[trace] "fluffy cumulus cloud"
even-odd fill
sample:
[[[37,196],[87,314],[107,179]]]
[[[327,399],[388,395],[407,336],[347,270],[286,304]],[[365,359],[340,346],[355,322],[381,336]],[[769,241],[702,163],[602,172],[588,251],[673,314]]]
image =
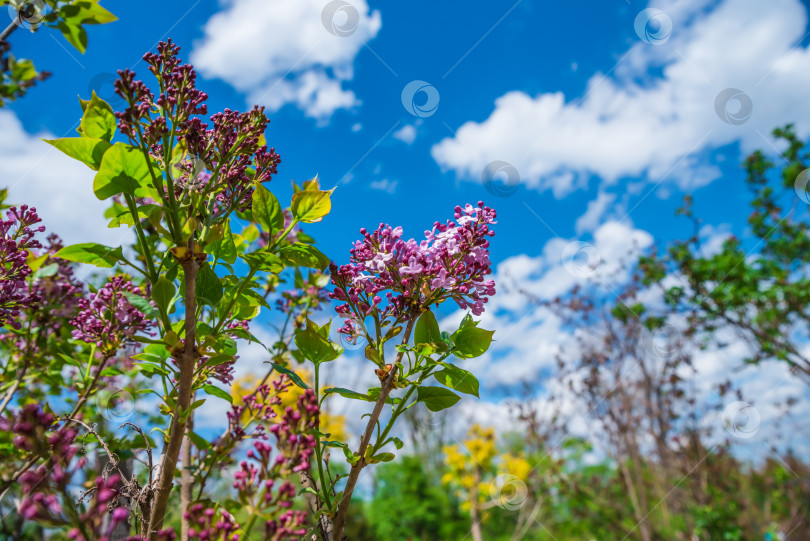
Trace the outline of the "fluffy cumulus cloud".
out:
[[[83,164],[66,156],[41,140],[58,138],[54,134],[43,132],[31,135],[26,132],[15,114],[10,111],[0,111],[0,176],[3,180],[3,186],[9,189],[8,201],[13,204],[27,204],[36,208],[49,232],[55,232],[68,244],[83,242],[97,242],[109,245],[122,245],[131,239],[128,228],[109,229],[103,215],[108,203],[97,200],[92,189],[94,172]]]
[[[640,251],[650,246],[653,240],[650,234],[625,222],[607,221],[594,231],[590,242],[555,237],[546,243],[541,254],[535,257],[520,255],[509,258],[497,265],[494,275],[498,292],[489,302],[481,323],[482,328],[496,329],[495,342],[484,356],[466,361],[465,367],[471,370],[489,385],[510,385],[522,381],[538,380],[543,372],[552,368],[562,345],[571,342],[572,335],[562,328],[562,322],[540,303],[564,294],[575,286],[599,281],[611,285],[629,280],[629,271],[622,263],[637,257]],[[459,322],[464,313],[459,311],[449,316],[442,324],[442,328],[451,328]]]
[[[467,421],[486,420],[498,415],[497,426],[504,427],[509,400],[499,403],[486,402],[496,388],[514,388],[526,382],[536,393],[531,401],[540,412],[550,416],[557,413],[569,421],[568,434],[598,438],[587,406],[578,399],[559,376],[557,369],[558,358],[571,367],[578,361],[580,339],[600,341],[598,329],[573,329],[542,304],[566,293],[576,286],[588,287],[597,297],[611,301],[630,277],[630,271],[625,264],[636,260],[640,252],[652,245],[650,234],[625,222],[608,220],[594,230],[588,242],[559,238],[549,239],[539,256],[518,255],[501,262],[493,273],[499,293],[492,298],[482,319],[481,327],[496,330],[490,350],[481,357],[458,362],[481,380],[483,402],[469,401],[463,405]],[[689,348],[693,361],[691,366],[682,367],[682,377],[690,381],[697,400],[695,406],[699,425],[712,430],[711,443],[718,443],[727,438],[734,440],[739,452],[760,458],[768,453],[770,444],[780,448],[799,444],[784,427],[800,425],[810,407],[810,389],[789,371],[785,363],[774,361],[758,366],[745,365],[744,360],[751,352],[748,344],[729,328],[719,330],[718,341],[702,349],[695,344],[681,343],[680,348]],[[704,227],[700,233],[706,253],[713,253],[728,235],[723,228]],[[639,300],[649,307],[664,306],[661,290],[641,291]],[[716,386],[728,380],[741,392],[741,399],[734,394],[719,396]],[[441,321],[442,328],[451,328],[459,323],[463,313],[459,311]],[[730,419],[745,423],[743,436],[725,426]],[[650,335],[651,346],[667,348],[662,341],[673,335]],[[684,322],[676,317],[669,322],[676,337]],[[796,402],[789,415],[784,416],[784,405],[794,398]],[[669,286],[680,282],[676,275],[667,278]],[[575,385],[581,375],[570,376]]]
[[[376,36],[382,26],[379,11],[371,11],[365,0],[330,0],[300,0],[293,2],[278,0],[231,0],[223,3],[223,8],[209,19],[203,29],[204,36],[192,49],[191,60],[203,76],[222,79],[238,90],[247,94],[248,102],[264,104],[274,111],[289,103],[296,105],[308,116],[324,121],[337,109],[354,107],[359,101],[353,92],[343,87],[353,76],[353,64],[355,57],[366,42]]]
[[[719,171],[705,160],[707,151],[738,141],[744,151],[769,147],[763,137],[778,125],[798,121],[801,134],[809,133],[810,124],[800,122],[810,111],[804,90],[810,82],[810,49],[797,45],[805,31],[808,12],[799,0],[721,0],[654,1],[651,7],[661,12],[642,35],[655,44],[639,40],[619,56],[614,70],[592,75],[583,96],[566,96],[561,92],[532,95],[513,90],[498,98],[488,119],[463,123],[454,136],[441,141],[432,148],[432,156],[443,169],[455,171],[461,178],[478,179],[489,162],[500,160],[513,164],[526,186],[541,190],[551,189],[558,198],[585,185],[590,175],[599,175],[607,185],[625,177],[646,175],[651,182],[668,181],[686,189],[713,181]],[[671,33],[660,23],[671,21]]]
[[[575,227],[577,234],[580,234],[594,230],[599,224],[604,215],[608,211],[610,206],[616,200],[616,195],[604,192],[600,192],[595,200],[589,202],[585,213],[576,220]]]

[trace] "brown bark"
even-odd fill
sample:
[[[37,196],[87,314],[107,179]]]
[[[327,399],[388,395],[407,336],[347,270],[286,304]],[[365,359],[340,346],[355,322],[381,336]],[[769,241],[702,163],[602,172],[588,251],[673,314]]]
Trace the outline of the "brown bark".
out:
[[[186,512],[192,499],[193,475],[191,470],[192,462],[192,443],[189,434],[193,429],[193,412],[187,421],[186,434],[183,439],[182,446],[182,457],[181,462],[182,466],[180,491],[181,505],[181,512]],[[188,522],[184,519],[181,520],[181,541],[188,541],[188,535],[189,531]]]
[[[180,411],[187,412],[190,406],[194,370],[197,358],[195,343],[196,322],[195,317],[196,307],[195,290],[198,265],[190,248],[187,258],[182,263],[185,280],[185,338],[184,350],[180,363],[180,371],[178,389],[177,407],[170,426],[169,439],[164,448],[161,460],[161,466],[148,529],[149,540],[153,541],[163,525],[169,498],[173,485],[173,479],[186,429],[187,419],[181,419]]]
[[[335,540],[342,540],[348,508],[350,504],[353,491],[359,478],[359,474],[366,465],[364,456],[385,403],[394,386],[394,382],[398,368],[404,353],[399,351],[389,373],[381,384],[381,391],[371,415],[364,433],[358,451],[359,459],[351,468],[340,504],[333,523]],[[416,321],[417,315],[412,315],[409,320],[403,336],[402,344],[407,344]]]

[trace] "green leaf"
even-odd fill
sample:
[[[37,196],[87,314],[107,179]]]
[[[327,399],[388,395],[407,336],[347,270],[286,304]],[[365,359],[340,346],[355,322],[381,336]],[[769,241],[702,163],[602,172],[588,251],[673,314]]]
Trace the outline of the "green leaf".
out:
[[[417,387],[417,401],[425,404],[430,411],[437,412],[450,407],[457,403],[461,398],[453,392],[441,387]]]
[[[170,304],[174,297],[176,292],[176,288],[173,282],[169,280],[164,276],[161,276],[153,287],[152,297],[160,308],[161,307],[164,311],[169,311]]]
[[[324,337],[314,328],[308,325],[306,329],[296,332],[294,340],[296,345],[306,358],[316,364],[320,364],[325,362],[329,362],[339,357],[343,353],[343,348],[338,344]]]
[[[284,218],[281,206],[275,195],[262,185],[258,185],[254,190],[252,197],[252,211],[253,217],[262,227],[267,232],[272,236],[276,233],[283,230],[284,226]]]
[[[91,264],[103,268],[112,268],[118,261],[123,260],[122,248],[119,246],[114,248],[95,243],[81,243],[62,248],[55,256],[66,260],[74,262]]]
[[[189,430],[188,434],[189,438],[192,442],[197,448],[202,450],[206,450],[211,448],[211,443],[206,440],[194,432]]]
[[[147,299],[140,295],[129,292],[124,292],[125,296],[132,305],[144,314],[145,317],[150,318],[158,317],[158,312],[151,305]]]
[[[473,358],[481,355],[489,349],[494,332],[481,329],[473,325],[465,325],[462,322],[462,327],[451,336],[454,344],[453,353],[460,358]]]
[[[378,351],[375,347],[369,344],[366,347],[364,351],[365,357],[373,362],[379,366],[383,366],[385,364],[384,360]]]
[[[450,388],[460,392],[473,395],[479,398],[479,382],[475,376],[471,373],[454,365],[447,363],[440,363],[446,368],[433,374],[437,381]]]
[[[227,392],[213,385],[207,384],[202,387],[204,392],[210,395],[218,397],[223,399],[229,402],[229,403],[233,403],[233,399],[231,395]]]
[[[277,371],[287,376],[294,383],[299,387],[305,389],[309,389],[309,386],[304,383],[302,379],[293,371],[285,367],[272,362],[270,362],[271,366]]]
[[[330,198],[332,191],[326,191],[318,190],[316,191],[302,191],[293,195],[292,200],[291,209],[293,216],[302,222],[309,223],[317,222],[321,221],[323,217],[329,213],[331,209],[331,202]]]
[[[207,262],[199,268],[196,279],[195,296],[200,304],[211,306],[217,306],[223,295],[223,287],[219,278],[209,264]]]
[[[71,20],[59,20],[57,26],[67,41],[83,54],[85,52],[87,44],[87,34],[81,24]]]
[[[443,342],[440,329],[434,314],[430,311],[427,311],[420,316],[416,324],[414,331],[414,343],[418,344],[422,343],[427,344],[431,343],[438,344],[442,344]]]
[[[39,279],[55,275],[59,268],[59,263],[53,263],[40,268],[39,268],[33,273],[32,278],[35,279]]]
[[[80,0],[68,5],[61,6],[60,13],[62,18],[76,24],[106,24],[117,20],[117,17],[101,6],[99,4],[99,0]]]
[[[224,229],[223,238],[218,241],[213,245],[210,253],[232,265],[235,263],[237,256],[237,251],[232,232],[229,223],[226,223]]]
[[[43,140],[47,143],[53,146],[65,154],[83,163],[95,171],[99,170],[105,152],[113,146],[110,143],[101,139],[90,137],[75,137],[73,138],[64,138],[53,140]]]
[[[280,249],[279,254],[284,262],[289,266],[298,266],[312,268],[321,271],[325,270],[330,264],[330,259],[313,246],[301,243],[296,243],[291,246],[286,246]]]
[[[261,250],[244,255],[243,258],[251,268],[251,270],[258,271],[269,272],[273,274],[277,274],[283,271],[284,265],[281,259],[274,254],[264,250]]]
[[[116,119],[112,107],[106,102],[97,96],[93,90],[91,98],[84,111],[79,130],[84,135],[91,138],[95,138],[110,142],[116,130]]]
[[[396,456],[392,453],[387,452],[385,453],[378,453],[370,458],[371,463],[382,462],[388,462],[392,461]]]
[[[147,162],[140,150],[132,146],[121,143],[116,143],[104,153],[99,170],[94,179],[93,189],[96,196],[102,200],[123,193],[140,196],[149,194],[146,188],[151,179]]]
[[[343,447],[344,454],[346,457],[348,463],[353,465],[358,462],[360,458],[357,454],[352,452],[348,447],[349,446],[344,446],[346,447]]]
[[[400,438],[396,437],[392,437],[388,440],[393,442],[397,450],[401,450],[403,448],[404,444]]]
[[[367,395],[358,392],[343,388],[335,387],[324,389],[324,394],[337,394],[346,398],[365,401],[370,402],[376,401]]]

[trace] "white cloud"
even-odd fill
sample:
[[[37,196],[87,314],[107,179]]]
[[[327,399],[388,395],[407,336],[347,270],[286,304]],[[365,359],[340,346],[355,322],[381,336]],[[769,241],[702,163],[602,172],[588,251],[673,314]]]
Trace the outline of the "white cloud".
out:
[[[604,192],[600,192],[595,200],[589,202],[585,213],[576,220],[575,225],[576,234],[580,234],[594,230],[599,224],[610,204],[616,199],[616,195]]]
[[[370,182],[370,187],[375,190],[382,191],[391,194],[395,193],[398,183],[397,179],[392,181],[387,178],[383,178],[383,179]]]
[[[59,137],[47,132],[43,132],[33,135],[28,134],[15,114],[6,110],[0,110],[0,176],[3,180],[3,187],[9,187],[8,202],[12,204],[27,204],[36,208],[48,232],[56,233],[68,244],[83,242],[96,242],[114,246],[129,242],[132,237],[127,228],[109,229],[103,214],[109,202],[97,200],[92,189],[95,172],[83,164],[65,155],[40,139],[54,139]]]
[[[519,381],[531,381],[538,378],[542,371],[553,368],[562,345],[571,340],[570,330],[563,329],[562,322],[549,310],[539,305],[538,301],[549,300],[564,294],[577,285],[584,286],[595,283],[607,283],[609,287],[628,280],[630,271],[621,264],[638,256],[639,251],[650,246],[653,240],[651,235],[624,222],[608,221],[595,230],[590,243],[570,239],[554,238],[545,243],[541,254],[535,257],[520,255],[509,258],[497,265],[494,275],[497,293],[488,303],[480,325],[484,328],[496,330],[492,347],[484,356],[466,361],[464,365],[488,385],[512,385]],[[442,321],[441,328],[451,328],[460,321],[464,312],[458,311]],[[583,259],[573,255],[578,250]]]
[[[591,173],[600,176],[606,184],[615,183],[619,178],[647,174],[654,183],[665,179],[683,188],[699,186],[717,178],[719,170],[705,163],[705,151],[739,141],[744,152],[769,146],[761,137],[777,125],[798,121],[810,114],[810,105],[803,90],[810,82],[810,50],[794,46],[806,29],[807,11],[798,0],[775,0],[765,3],[754,0],[724,0],[718,4],[704,0],[686,2],[673,0],[654,4],[673,18],[673,33],[666,43],[655,46],[638,40],[618,61],[615,71],[607,76],[597,72],[589,79],[585,96],[576,101],[560,92],[531,96],[516,90],[499,97],[488,119],[462,124],[454,137],[444,139],[433,147],[432,155],[441,168],[455,171],[461,178],[477,179],[487,164],[497,159],[511,163],[529,187],[553,190],[557,198],[585,185]],[[747,121],[737,125],[724,122],[715,111],[717,96],[728,87],[743,90],[754,106]],[[737,113],[741,102],[731,98],[726,109],[731,116]],[[798,125],[801,134],[806,134],[810,124]]]
[[[416,128],[412,125],[405,125],[400,129],[396,131],[392,134],[394,138],[398,139],[404,142],[409,145],[415,141],[417,133]]]
[[[223,79],[238,90],[246,93],[249,101],[266,105],[273,111],[288,103],[293,103],[304,111],[306,115],[322,121],[329,118],[336,109],[353,107],[359,103],[353,91],[343,88],[343,84],[353,78],[353,63],[357,54],[366,42],[376,36],[382,25],[379,11],[371,11],[365,0],[354,0],[350,3],[337,0],[301,0],[294,2],[279,0],[231,0],[223,3],[223,9],[212,16],[203,27],[204,36],[191,51],[191,60],[204,77]]]

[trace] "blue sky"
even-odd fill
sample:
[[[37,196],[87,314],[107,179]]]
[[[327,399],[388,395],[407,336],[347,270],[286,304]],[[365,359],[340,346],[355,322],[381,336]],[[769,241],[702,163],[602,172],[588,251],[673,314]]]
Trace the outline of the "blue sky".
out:
[[[341,82],[362,103],[349,109],[340,108],[324,120],[311,119],[292,103],[273,113],[268,138],[284,160],[272,187],[284,193],[291,179],[303,180],[318,173],[326,185],[342,184],[335,197],[335,209],[326,232],[311,231],[336,259],[360,228],[384,220],[399,223],[417,235],[434,220],[446,218],[454,205],[483,199],[501,213],[498,241],[492,245],[495,261],[520,253],[536,255],[553,233],[569,238],[575,234],[575,222],[599,192],[599,175],[589,175],[587,186],[563,197],[522,187],[511,197],[497,198],[484,189],[479,176],[446,171],[430,156],[431,147],[449,136],[467,121],[482,122],[492,113],[494,100],[508,92],[521,91],[531,96],[562,91],[568,103],[581,99],[593,74],[615,71],[618,60],[640,41],[632,25],[643,4],[582,2],[548,3],[524,1],[516,4],[411,2],[406,4],[371,5],[372,12],[378,9],[382,27],[353,58],[353,79]],[[18,33],[14,36],[15,53],[35,58],[39,67],[52,71],[52,78],[11,107],[30,134],[45,130],[58,135],[70,133],[80,114],[76,94],[86,96],[93,86],[110,95],[110,84],[105,76],[127,66],[142,75],[145,70],[139,57],[167,34],[183,47],[184,58],[205,39],[204,25],[221,9],[216,2],[149,3],[106,2],[120,20],[114,24],[90,28],[88,53],[81,55],[69,48],[56,32]],[[651,195],[629,215],[636,225],[664,239],[685,234],[689,226],[673,216],[681,191],[672,191],[667,198]],[[406,111],[401,102],[402,88],[412,80],[425,80],[437,89],[441,99],[434,115],[419,120]],[[247,107],[247,97],[216,77],[199,81],[210,94],[209,111]],[[719,153],[727,159],[723,169],[734,177],[714,183],[735,186],[740,155],[734,144]],[[745,214],[745,209],[711,207],[711,221],[737,223]],[[415,140],[411,145],[393,138],[392,133],[421,120]],[[238,50],[250,57],[259,43],[237,43]],[[386,178],[392,193],[370,187]],[[226,26],[237,36],[241,22],[238,17]],[[627,201],[631,208],[652,186]],[[707,188],[706,200],[714,198],[714,186]],[[713,115],[712,103],[706,100],[706,115]],[[331,39],[318,19],[316,29]],[[625,183],[645,177],[641,175],[621,179]],[[551,230],[533,216],[532,211],[541,216]],[[745,194],[741,192],[738,207],[744,207]]]
[[[500,221],[491,251],[499,284],[516,284],[540,296],[557,295],[586,277],[574,275],[560,261],[566,247],[577,241],[592,245],[606,274],[633,245],[663,244],[691,234],[691,224],[673,215],[685,193],[694,193],[696,213],[710,225],[702,232],[711,245],[731,231],[744,237],[748,203],[739,161],[754,148],[774,153],[768,134],[772,128],[793,120],[802,136],[808,135],[810,53],[807,49],[807,7],[797,0],[690,0],[583,2],[409,2],[237,0],[221,1],[126,2],[105,0],[103,4],[120,18],[119,22],[89,29],[88,53],[79,56],[55,31],[13,34],[13,53],[30,58],[54,76],[0,114],[0,169],[17,199],[35,201],[47,221],[73,243],[88,237],[113,243],[118,236],[87,217],[102,207],[92,200],[90,172],[66,162],[37,138],[70,135],[81,114],[76,95],[87,97],[93,87],[103,98],[112,98],[109,74],[122,67],[147,75],[140,55],[171,36],[199,69],[199,86],[209,93],[209,112],[261,103],[270,109],[268,140],[283,158],[271,187],[283,202],[290,196],[289,179],[299,182],[318,174],[325,186],[338,185],[331,215],[308,229],[328,256],[343,262],[358,230],[387,220],[417,237],[436,220],[450,218],[454,205],[483,200],[498,210]],[[505,287],[484,319],[500,331],[500,344],[478,366],[494,388],[469,415],[487,417],[502,411],[503,373],[536,382],[546,374],[567,334],[547,314],[533,309],[513,288]],[[403,106],[402,92],[411,81],[428,82],[439,103],[431,115],[415,116]],[[521,179],[515,189],[493,196],[480,179],[491,162],[508,162]],[[807,393],[776,369],[752,393]],[[740,350],[734,358],[705,353],[705,374],[720,377],[745,355]],[[717,103],[725,89],[738,89],[736,100]],[[414,96],[418,107],[426,97],[424,93]],[[447,322],[460,316],[446,311]]]

